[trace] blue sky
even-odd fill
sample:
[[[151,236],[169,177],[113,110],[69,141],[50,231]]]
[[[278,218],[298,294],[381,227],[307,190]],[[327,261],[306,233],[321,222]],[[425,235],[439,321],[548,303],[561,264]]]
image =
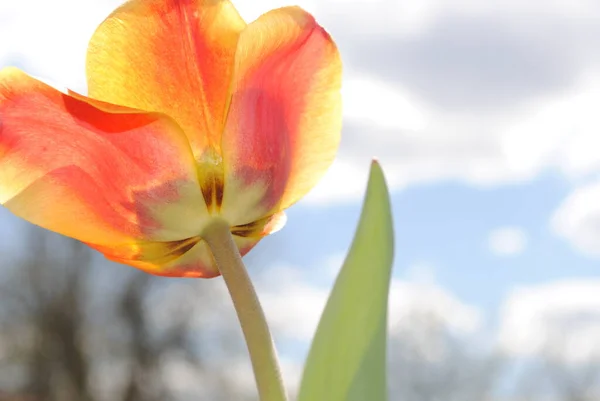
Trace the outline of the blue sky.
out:
[[[530,182],[482,189],[455,182],[420,185],[391,193],[395,223],[396,249],[394,276],[400,279],[411,279],[415,268],[425,268],[434,275],[437,283],[450,291],[464,302],[480,307],[493,318],[511,290],[514,286],[525,286],[571,278],[598,278],[598,261],[578,251],[550,230],[550,219],[571,189],[569,183],[556,174],[547,174]],[[341,252],[349,246],[361,207],[356,203],[330,207],[307,207],[301,204],[290,210],[288,223],[281,235],[288,244],[283,250],[285,261],[302,266],[308,266],[315,282],[319,282],[319,271],[323,258],[334,250]],[[501,227],[516,227],[524,233],[526,240],[514,254],[499,254],[490,247],[490,234]],[[273,239],[279,245],[285,241]]]
[[[518,357],[541,351],[536,339],[564,321],[583,312],[600,315],[600,113],[600,58],[597,51],[600,5],[597,1],[508,1],[436,0],[399,2],[392,0],[298,0],[334,35],[345,62],[344,95],[345,123],[339,158],[321,184],[306,198],[289,210],[287,227],[264,242],[248,257],[269,317],[283,340],[282,351],[298,361],[298,343],[305,350],[338,266],[350,242],[358,217],[370,160],[380,158],[391,188],[397,245],[390,319],[394,321],[416,305],[439,313],[448,325],[469,334],[484,332],[505,352]],[[55,0],[49,3],[32,0],[0,3],[0,67],[17,64],[30,73],[76,90],[85,90],[84,61],[86,42],[97,24],[118,4],[118,0]],[[580,354],[600,357],[597,341],[598,319],[592,319],[571,334],[582,344]],[[234,1],[248,21],[269,9],[290,3],[283,0]],[[0,212],[0,231],[5,239],[16,219]]]

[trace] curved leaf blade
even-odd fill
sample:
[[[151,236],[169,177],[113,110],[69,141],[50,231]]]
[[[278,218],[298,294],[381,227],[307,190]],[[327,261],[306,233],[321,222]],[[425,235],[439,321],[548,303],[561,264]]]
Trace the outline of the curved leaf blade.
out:
[[[387,399],[386,373],[386,342],[388,297],[393,259],[393,226],[389,194],[381,167],[375,160],[371,167],[368,186],[358,227],[349,252],[326,305],[308,356],[297,401],[383,401]]]

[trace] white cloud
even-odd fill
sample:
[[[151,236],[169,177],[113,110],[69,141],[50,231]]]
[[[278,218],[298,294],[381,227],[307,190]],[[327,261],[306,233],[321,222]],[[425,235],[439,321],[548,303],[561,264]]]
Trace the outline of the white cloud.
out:
[[[554,358],[557,354],[567,363],[577,363],[592,360],[600,359],[600,345],[598,341],[600,333],[600,279],[572,279],[550,283],[518,288],[509,294],[502,308],[499,336],[499,343],[503,350],[511,355],[521,357],[541,355]]]
[[[315,332],[335,277],[331,277],[331,285],[314,284],[303,275],[303,269],[290,267],[276,267],[264,273],[257,281],[258,292],[268,320],[274,330],[284,338],[310,343]],[[425,313],[441,320],[451,330],[458,333],[472,333],[481,328],[482,322],[481,312],[475,307],[467,305],[436,283],[432,272],[428,270],[427,280],[409,281],[393,278],[391,282],[389,304],[389,327],[392,333],[408,324],[415,313]]]
[[[426,262],[420,261],[410,265],[407,269],[405,275],[407,281],[414,282],[420,284],[431,285],[435,285],[436,281],[435,272],[435,268],[430,264]]]
[[[559,0],[549,3],[542,0],[536,0],[524,2],[518,0],[500,1],[459,0],[455,1],[439,0],[405,1],[383,0],[359,1],[355,0],[330,0],[321,2],[313,9],[318,15],[322,15],[328,23],[335,19],[364,35],[370,35],[375,38],[392,34],[404,38],[411,38],[422,34],[429,29],[443,16],[449,14],[456,16],[467,16],[475,18],[491,14],[498,16],[509,15],[524,17],[529,16],[539,17],[543,11],[544,15],[572,18],[588,17],[600,13],[600,7],[596,1],[590,0],[571,1],[567,0]]]
[[[280,267],[271,269],[257,283],[260,299],[271,327],[282,336],[288,339],[310,342],[313,336],[328,297],[328,289],[310,283],[302,277],[301,270],[289,267]]]
[[[28,72],[80,91],[85,87],[84,63],[88,41],[98,24],[122,1],[116,0],[108,0],[94,1],[62,0],[49,2],[41,0],[24,0],[17,2],[3,2],[0,6],[0,66],[17,63],[22,65]]]
[[[325,22],[335,23],[335,19],[347,26],[369,35],[375,38],[383,36],[387,36],[391,33],[408,37],[419,34],[432,23],[439,12],[439,0],[425,0],[417,2],[399,2],[392,0],[355,1],[347,0],[331,0],[320,2],[315,10],[318,16],[322,16]]]
[[[380,100],[367,95],[366,81],[348,91],[354,98],[369,99],[372,106],[361,108],[361,100],[351,100],[339,159],[307,200],[317,203],[356,199],[363,195],[370,158],[376,157],[381,161],[391,187],[397,190],[414,183],[456,179],[480,186],[490,186],[529,180],[546,170],[555,168],[574,180],[600,171],[600,153],[594,151],[599,145],[600,117],[594,110],[600,99],[600,74],[581,79],[580,83],[569,91],[531,100],[516,110],[501,110],[485,115],[462,115],[425,106],[412,100],[410,93],[398,90],[395,96],[400,99],[397,113],[386,112],[387,118],[379,118],[374,110],[378,107]],[[391,93],[381,94],[381,104],[390,107]],[[395,88],[388,86],[387,91],[394,92]],[[382,84],[373,82],[373,89]],[[359,93],[359,89],[364,90],[362,97]]]
[[[575,248],[589,255],[600,257],[600,181],[596,181],[580,187],[573,191],[555,212],[552,218],[551,224],[555,233],[569,241]]]
[[[564,96],[550,101],[536,113],[532,114],[514,134],[512,140],[514,149],[521,149],[521,159],[537,160],[537,164],[553,163],[576,182],[583,181],[582,185],[575,187],[554,213],[551,220],[551,227],[556,234],[565,239],[578,250],[591,256],[600,257],[600,181],[586,179],[596,177],[600,171],[600,153],[596,151],[600,145],[600,118],[595,105],[600,102],[600,77],[583,80],[581,87]],[[527,153],[520,142],[525,138],[524,132],[532,132],[530,149],[535,146],[540,150],[536,153]]]
[[[503,227],[493,230],[488,237],[488,245],[491,252],[499,256],[507,256],[516,255],[522,253],[527,244],[527,236],[523,229],[516,227]]]
[[[344,115],[350,120],[364,120],[375,123],[381,127],[416,131],[425,129],[430,118],[424,105],[419,104],[405,89],[391,87],[373,78],[350,75],[343,83],[342,95],[344,99]]]
[[[600,117],[595,106],[600,100],[600,75],[592,74],[581,78],[578,85],[568,91],[558,93],[553,96],[531,102],[525,109],[526,115],[506,131],[503,146],[506,155],[511,157],[511,162],[523,168],[538,171],[545,165],[555,165],[569,176],[575,178],[599,171],[600,163],[600,154],[594,151],[600,144],[600,140],[597,133],[600,128]]]
[[[319,205],[328,204],[332,202],[340,202],[357,199],[361,198],[366,188],[368,175],[368,169],[370,161],[366,158],[359,163],[355,163],[341,158],[336,159],[331,167],[313,190],[309,192],[304,201],[308,204],[314,204]]]
[[[254,21],[257,18],[262,14],[270,10],[291,5],[298,5],[311,13],[315,13],[317,6],[317,0],[301,0],[297,1],[283,0],[258,0],[256,1],[233,1],[236,8],[242,17],[248,22]]]
[[[464,303],[444,288],[433,282],[426,283],[410,282],[393,279],[391,284],[389,310],[389,325],[392,334],[409,324],[415,313],[424,314],[435,317],[451,331],[458,334],[469,334],[474,333],[481,328],[483,322],[481,312],[478,308]]]

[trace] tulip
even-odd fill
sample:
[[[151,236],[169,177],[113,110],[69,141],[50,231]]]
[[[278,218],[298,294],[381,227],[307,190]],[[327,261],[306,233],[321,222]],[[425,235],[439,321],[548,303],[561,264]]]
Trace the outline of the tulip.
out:
[[[204,233],[217,220],[225,223],[242,255],[285,223],[284,210],[304,196],[325,172],[335,157],[340,137],[341,121],[341,61],[336,47],[327,32],[308,13],[295,6],[269,11],[247,25],[228,0],[131,0],[117,9],[98,27],[89,44],[86,65],[88,96],[57,90],[13,67],[0,70],[0,203],[16,215],[42,227],[82,241],[114,261],[139,268],[154,275],[184,277],[214,277],[220,273]]]
[[[90,41],[86,63],[88,97],[71,91],[62,92],[12,67],[0,70],[0,203],[13,213],[37,225],[84,242],[114,261],[157,275],[183,277],[212,277],[222,274],[232,298],[248,346],[260,397],[264,401],[284,401],[286,396],[271,335],[253,287],[240,257],[286,222],[284,210],[304,196],[316,183],[335,158],[341,130],[341,61],[334,42],[312,16],[296,6],[272,10],[247,25],[228,0],[131,0],[112,13],[97,29]]]

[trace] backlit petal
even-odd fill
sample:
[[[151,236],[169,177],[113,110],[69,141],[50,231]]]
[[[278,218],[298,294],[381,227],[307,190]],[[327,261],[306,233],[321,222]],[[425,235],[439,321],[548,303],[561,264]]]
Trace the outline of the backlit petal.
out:
[[[126,244],[121,246],[103,247],[92,244],[90,245],[103,253],[110,259],[116,262],[132,265],[151,274],[160,276],[179,277],[197,277],[208,278],[218,276],[219,272],[208,246],[199,236],[180,241]],[[252,224],[238,227],[232,227],[233,238],[241,254],[245,255],[265,236],[278,230],[285,224],[285,214],[281,212]]]
[[[17,69],[11,68],[0,71],[0,203],[17,215],[45,228],[109,250],[127,247],[134,250],[156,241],[178,243],[200,233],[208,214],[199,187],[194,159],[187,139],[174,120],[159,113],[144,113],[111,105],[102,105],[94,101],[86,102],[84,97],[67,95],[28,76]],[[177,256],[177,252],[161,254],[158,249],[152,256],[155,260]],[[132,252],[127,256],[134,260],[139,256]]]
[[[298,7],[286,7],[269,12],[247,26],[240,37],[236,54],[232,98],[222,142],[222,148],[225,172],[225,184],[222,212],[223,216],[236,224],[253,221],[274,211],[285,209],[307,193],[324,173],[334,159],[340,139],[341,121],[341,61],[336,47],[328,34],[315,21],[313,17]]]
[[[205,165],[216,164],[220,159],[219,154],[220,138],[224,121],[235,52],[239,33],[246,25],[230,2],[226,0],[131,0],[112,13],[99,27],[90,41],[87,58],[87,70],[89,97],[142,110],[162,112],[175,119],[189,138],[196,159],[207,164],[199,166],[201,175],[207,169]]]

